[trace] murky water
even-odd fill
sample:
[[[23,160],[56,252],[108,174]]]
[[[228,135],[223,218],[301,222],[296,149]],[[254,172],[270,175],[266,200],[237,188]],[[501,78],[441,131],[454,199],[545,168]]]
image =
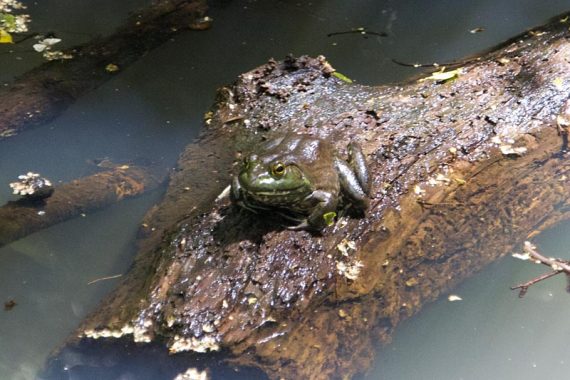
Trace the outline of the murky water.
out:
[[[289,53],[315,55],[324,54],[339,71],[361,83],[393,83],[417,72],[391,63],[392,58],[409,62],[442,62],[460,58],[489,47],[570,8],[568,0],[439,1],[326,1],[305,2],[289,1],[219,1],[212,4],[213,29],[183,34],[151,53],[94,92],[82,98],[56,121],[0,143],[0,203],[11,199],[9,184],[17,175],[33,169],[54,181],[66,181],[95,172],[90,159],[108,157],[117,162],[145,158],[173,166],[180,151],[199,132],[202,116],[212,102],[215,89],[271,57],[280,58]],[[510,379],[565,378],[570,332],[564,319],[570,307],[570,299],[560,278],[532,288],[522,301],[507,287],[536,275],[540,269],[506,257],[453,291],[464,299],[460,302],[438,301],[400,327],[391,346],[380,349],[376,366],[369,379]],[[86,285],[95,278],[124,273],[132,260],[136,230],[145,210],[160,199],[161,190],[44,230],[0,249],[0,301],[15,300],[18,306],[8,312],[0,311],[0,379],[32,379],[45,358],[116,283],[112,280]],[[109,33],[122,22],[129,9],[147,5],[150,1],[74,0],[46,0],[29,4],[33,31],[55,32],[69,45],[87,41],[96,35]],[[0,46],[0,84],[40,63],[35,53]],[[567,255],[569,224],[564,224],[540,239],[543,251],[549,255]],[[389,37],[349,35],[330,36],[326,34],[359,27],[387,33]],[[485,27],[484,33],[470,34],[470,28]]]
[[[531,287],[522,300],[509,287],[525,282],[549,270],[543,266],[533,265],[507,256],[493,264],[451,292],[461,297],[463,301],[449,302],[446,297],[423,309],[418,316],[400,325],[392,344],[380,350],[374,370],[367,379],[397,380],[401,379],[420,380],[454,380],[509,379],[531,380],[538,379],[567,379],[569,369],[570,329],[565,321],[570,310],[570,295],[565,291],[566,280],[563,275]],[[536,241],[544,254],[569,258],[570,236],[570,223],[565,223],[541,235]]]

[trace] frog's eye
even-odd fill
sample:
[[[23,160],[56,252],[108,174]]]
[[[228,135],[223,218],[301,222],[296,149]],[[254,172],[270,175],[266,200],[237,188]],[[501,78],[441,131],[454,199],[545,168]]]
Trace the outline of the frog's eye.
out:
[[[272,174],[276,177],[281,177],[285,172],[285,166],[283,163],[279,162],[276,163],[271,166],[271,170]]]

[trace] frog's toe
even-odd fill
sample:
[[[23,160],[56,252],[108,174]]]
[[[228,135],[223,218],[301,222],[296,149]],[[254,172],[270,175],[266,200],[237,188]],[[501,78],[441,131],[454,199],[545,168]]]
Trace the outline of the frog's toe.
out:
[[[302,222],[297,225],[286,227],[290,230],[298,230],[311,229],[311,225],[309,224],[307,220],[303,220]]]

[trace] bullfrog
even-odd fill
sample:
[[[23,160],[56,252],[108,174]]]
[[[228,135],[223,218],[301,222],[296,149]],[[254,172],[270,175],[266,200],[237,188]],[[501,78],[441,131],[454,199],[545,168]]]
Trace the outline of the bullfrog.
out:
[[[230,197],[234,203],[255,212],[259,210],[273,210],[297,224],[288,228],[297,229],[321,230],[329,223],[339,207],[351,205],[364,211],[368,206],[367,196],[371,187],[365,158],[359,145],[353,142],[348,144],[348,160],[341,159],[332,145],[323,139],[301,134],[288,134],[270,141],[258,151],[244,157],[237,174],[232,178]]]

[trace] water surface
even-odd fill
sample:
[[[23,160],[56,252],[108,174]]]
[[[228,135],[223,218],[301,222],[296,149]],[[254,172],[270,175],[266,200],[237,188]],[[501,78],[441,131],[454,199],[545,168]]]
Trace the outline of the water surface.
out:
[[[290,1],[214,1],[210,13],[215,22],[211,31],[182,33],[80,100],[55,121],[0,143],[0,203],[12,199],[8,185],[19,174],[33,170],[55,181],[66,181],[95,172],[90,159],[107,157],[117,162],[145,158],[173,167],[182,148],[198,134],[203,114],[213,102],[216,87],[232,82],[241,73],[266,62],[269,57],[281,58],[288,54],[325,55],[337,70],[360,83],[373,84],[396,82],[418,72],[413,69],[394,65],[392,59],[410,62],[444,62],[460,58],[488,48],[570,8],[567,1],[506,0],[500,1],[349,1],[331,0],[306,2]],[[561,281],[554,280],[532,289],[524,300],[519,300],[507,287],[536,275],[538,269],[506,257],[455,290],[465,301],[450,304],[444,299],[431,305],[400,328],[391,346],[379,349],[377,365],[369,379],[517,379],[564,378],[570,333],[564,322],[570,303]],[[0,311],[0,379],[32,379],[48,353],[62,341],[105,294],[115,287],[117,279],[86,285],[95,278],[124,273],[132,261],[137,228],[146,210],[160,199],[161,189],[134,200],[126,201],[102,211],[46,229],[0,249],[0,301],[14,299],[18,305],[9,312]],[[28,3],[34,32],[55,32],[70,46],[113,31],[132,9],[149,4],[145,0],[46,0]],[[6,83],[42,61],[32,52],[1,46],[0,83]],[[569,224],[564,224],[540,240],[544,253],[553,255],[567,254]],[[352,34],[330,37],[326,34],[360,27],[387,33],[387,37]],[[477,26],[486,29],[481,33],[468,33]]]

